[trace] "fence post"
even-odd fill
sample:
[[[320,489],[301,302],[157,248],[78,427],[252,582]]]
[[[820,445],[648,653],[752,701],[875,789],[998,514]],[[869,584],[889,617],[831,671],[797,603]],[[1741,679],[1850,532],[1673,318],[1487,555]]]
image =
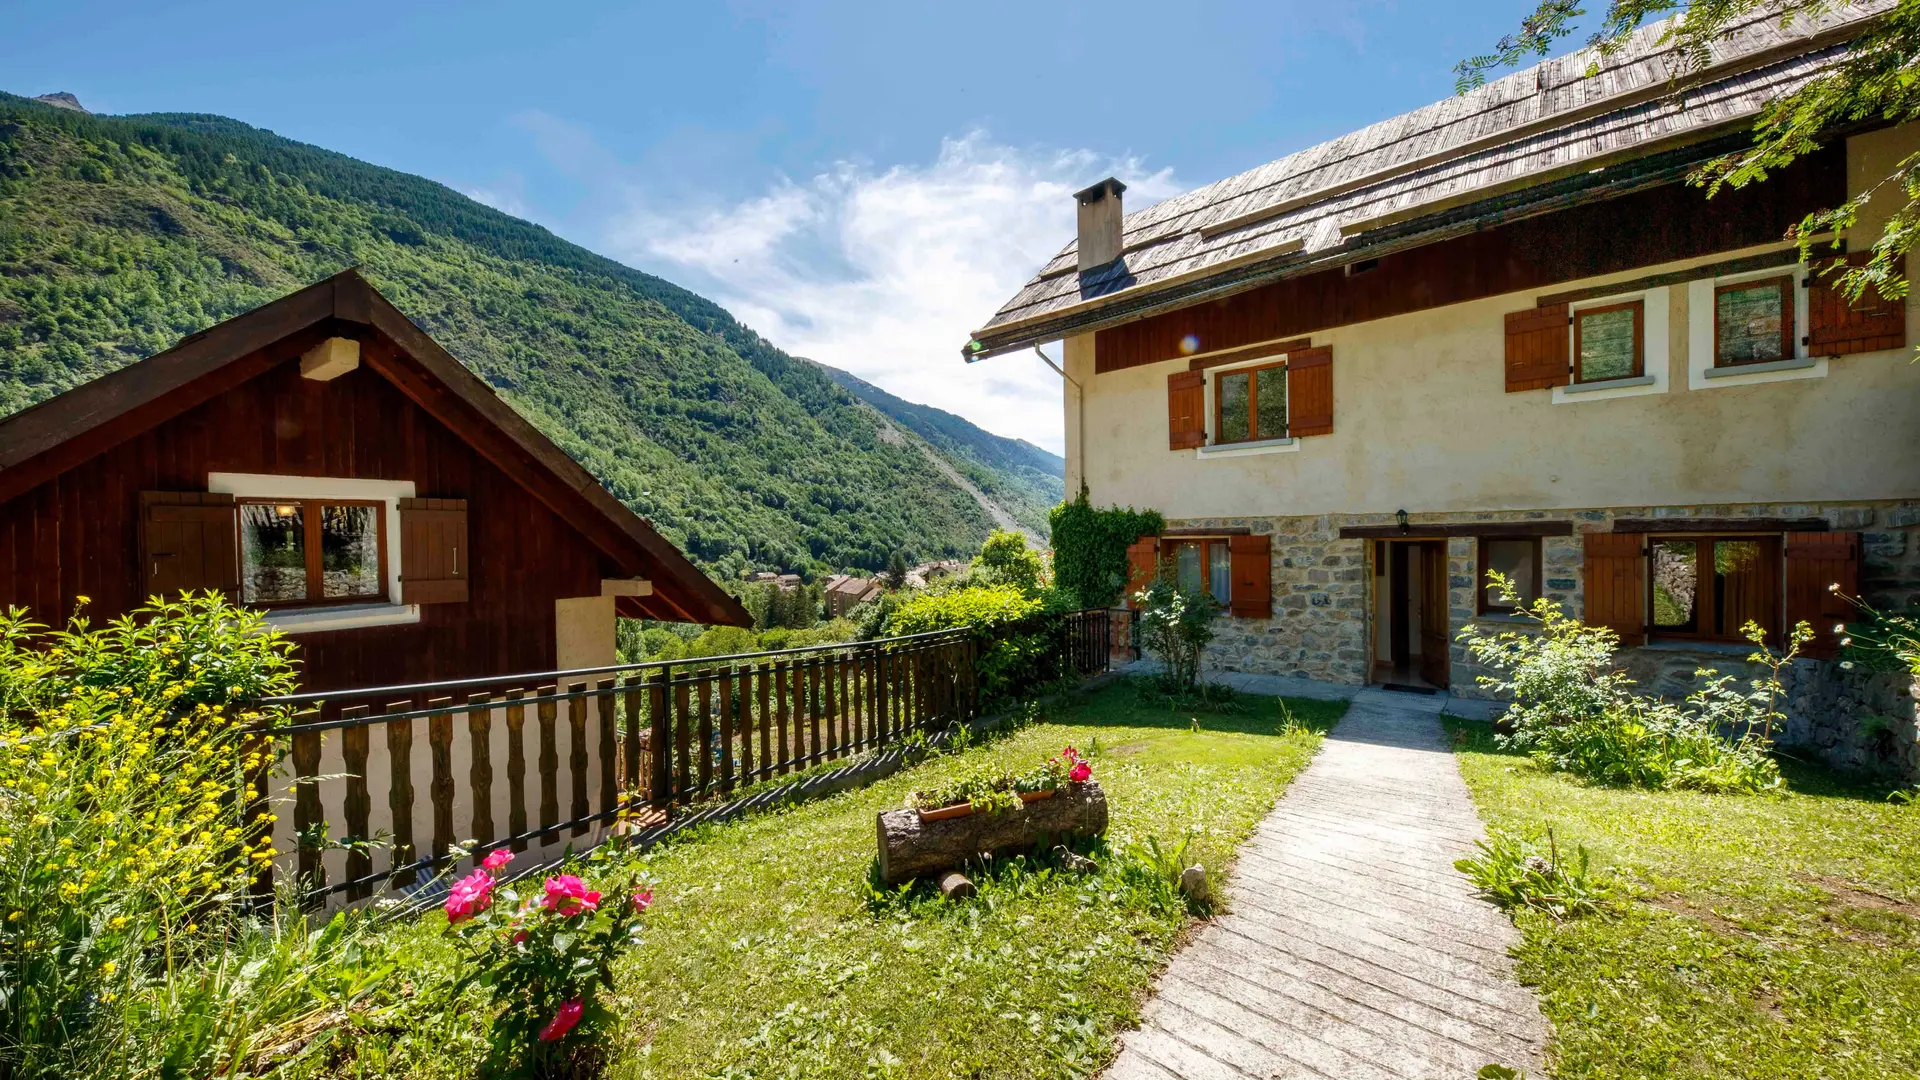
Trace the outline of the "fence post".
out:
[[[649,802],[658,807],[668,807],[671,801],[672,773],[668,700],[665,669],[659,669],[648,676],[646,682],[649,717],[651,725],[649,743],[651,770],[647,795]]]
[[[604,679],[599,681],[596,688],[598,721],[597,748],[599,757],[600,791],[599,807],[596,813],[615,813],[619,810],[618,722],[614,680]],[[609,828],[616,822],[609,821]]]
[[[349,885],[347,897],[350,902],[363,899],[371,894],[370,885],[362,880],[372,875],[371,851],[365,846],[369,839],[371,800],[367,774],[370,755],[370,726],[360,722],[370,713],[366,705],[342,708],[341,721],[355,724],[342,730],[342,752],[347,774],[343,811],[349,838],[354,842],[346,855],[345,876],[348,882],[361,882]]]
[[[390,885],[403,887],[415,883],[413,829],[413,807],[414,795],[411,770],[412,718],[387,721],[386,730],[390,773],[389,804],[393,833],[390,860]],[[404,713],[412,709],[411,700],[388,703],[384,710],[386,714]]]
[[[470,745],[471,837],[477,844],[473,862],[477,865],[486,852],[479,850],[493,843],[495,836],[492,802],[493,767],[491,753],[492,716],[491,700],[487,694],[475,694],[468,697],[467,725]]]
[[[509,789],[508,832],[512,836],[511,851],[523,852],[529,847],[524,836],[528,829],[526,795],[526,766],[524,733],[525,707],[522,701],[526,693],[521,687],[507,691],[506,721],[508,745],[507,765]]]

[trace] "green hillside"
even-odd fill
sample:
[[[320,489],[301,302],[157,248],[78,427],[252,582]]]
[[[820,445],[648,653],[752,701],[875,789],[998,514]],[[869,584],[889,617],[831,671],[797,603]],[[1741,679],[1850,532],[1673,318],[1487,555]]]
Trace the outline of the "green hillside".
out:
[[[1022,524],[1044,536],[1048,509],[1064,500],[1064,459],[1028,442],[992,434],[953,414],[933,407],[909,402],[840,369],[819,365],[836,383],[896,423],[928,442],[984,493]]]
[[[295,142],[226,118],[191,114],[97,117],[0,93],[0,416],[170,346],[184,336],[345,268],[356,265],[395,303],[631,505],[719,577],[748,569],[882,568],[894,549],[925,559],[974,550],[991,526],[981,507],[911,447],[880,438],[883,423],[817,366],[782,353],[715,304],[670,283],[613,262],[432,182]]]

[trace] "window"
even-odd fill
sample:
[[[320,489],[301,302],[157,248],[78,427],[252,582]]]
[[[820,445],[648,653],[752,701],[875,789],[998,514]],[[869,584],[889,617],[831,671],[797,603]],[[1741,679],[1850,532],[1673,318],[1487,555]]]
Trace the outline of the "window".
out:
[[[258,606],[316,605],[376,601],[386,598],[386,544],[383,503],[310,500],[241,500],[240,507],[242,602]]]
[[[1678,537],[1653,539],[1649,547],[1649,608],[1653,633],[1732,641],[1743,640],[1742,627],[1750,621],[1760,624],[1772,641],[1779,625],[1783,564],[1779,538],[1766,537]]]
[[[1223,538],[1174,542],[1173,555],[1176,583],[1183,593],[1208,592],[1223,605],[1231,604],[1231,567],[1229,541]]]
[[[1287,437],[1287,401],[1286,368],[1284,363],[1224,372],[1215,377],[1215,420],[1216,444],[1280,439]]]
[[[1574,383],[1590,383],[1640,377],[1645,373],[1644,302],[1637,300],[1575,310],[1573,314],[1574,330]]]
[[[1794,358],[1794,282],[1790,275],[1717,286],[1714,291],[1714,366],[1724,367],[1788,360]]]
[[[1506,539],[1482,538],[1478,543],[1479,565],[1477,578],[1481,586],[1479,610],[1483,614],[1497,614],[1512,613],[1516,607],[1528,607],[1540,596],[1541,546],[1537,539]],[[1513,581],[1519,605],[1503,602],[1497,589],[1488,584],[1487,574],[1495,570]]]

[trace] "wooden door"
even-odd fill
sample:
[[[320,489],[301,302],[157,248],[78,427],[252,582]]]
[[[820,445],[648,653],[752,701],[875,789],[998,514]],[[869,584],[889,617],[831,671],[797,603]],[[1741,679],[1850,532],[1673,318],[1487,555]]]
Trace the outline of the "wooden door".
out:
[[[1419,579],[1421,591],[1421,674],[1423,679],[1435,687],[1447,688],[1449,677],[1449,615],[1448,562],[1445,541],[1420,543],[1419,548]]]

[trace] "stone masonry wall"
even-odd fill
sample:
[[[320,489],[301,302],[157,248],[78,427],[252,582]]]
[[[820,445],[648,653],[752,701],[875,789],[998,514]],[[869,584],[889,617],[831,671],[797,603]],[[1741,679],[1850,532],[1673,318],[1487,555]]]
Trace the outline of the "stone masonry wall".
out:
[[[1355,686],[1367,682],[1373,602],[1372,540],[1338,538],[1341,526],[1393,524],[1392,515],[1171,519],[1168,527],[1185,529],[1240,528],[1271,536],[1273,618],[1266,620],[1222,618],[1203,662],[1208,669],[1296,676]],[[1427,524],[1572,520],[1574,535],[1542,539],[1542,593],[1577,614],[1583,611],[1583,532],[1610,531],[1613,518],[1775,518],[1826,517],[1835,530],[1863,532],[1862,594],[1875,606],[1895,610],[1920,601],[1920,503],[1887,501],[1882,503],[1643,506],[1567,511],[1527,511],[1410,515],[1410,536]],[[1687,693],[1696,668],[1711,665],[1730,675],[1745,670],[1743,646],[1655,644],[1622,652],[1621,661],[1642,684],[1660,693]],[[1468,536],[1448,539],[1450,639],[1471,621],[1490,626],[1514,620],[1476,615],[1476,540]],[[1825,720],[1826,715],[1865,698],[1844,693],[1808,690],[1796,708],[1808,740],[1833,735],[1826,745],[1852,747],[1859,741],[1846,733],[1859,719]],[[1451,691],[1460,696],[1483,696],[1478,670],[1456,640],[1451,653]],[[1802,667],[1839,670],[1836,665],[1805,662]],[[1858,756],[1849,748],[1838,755],[1849,760]],[[1801,727],[1788,734],[1797,741]]]

